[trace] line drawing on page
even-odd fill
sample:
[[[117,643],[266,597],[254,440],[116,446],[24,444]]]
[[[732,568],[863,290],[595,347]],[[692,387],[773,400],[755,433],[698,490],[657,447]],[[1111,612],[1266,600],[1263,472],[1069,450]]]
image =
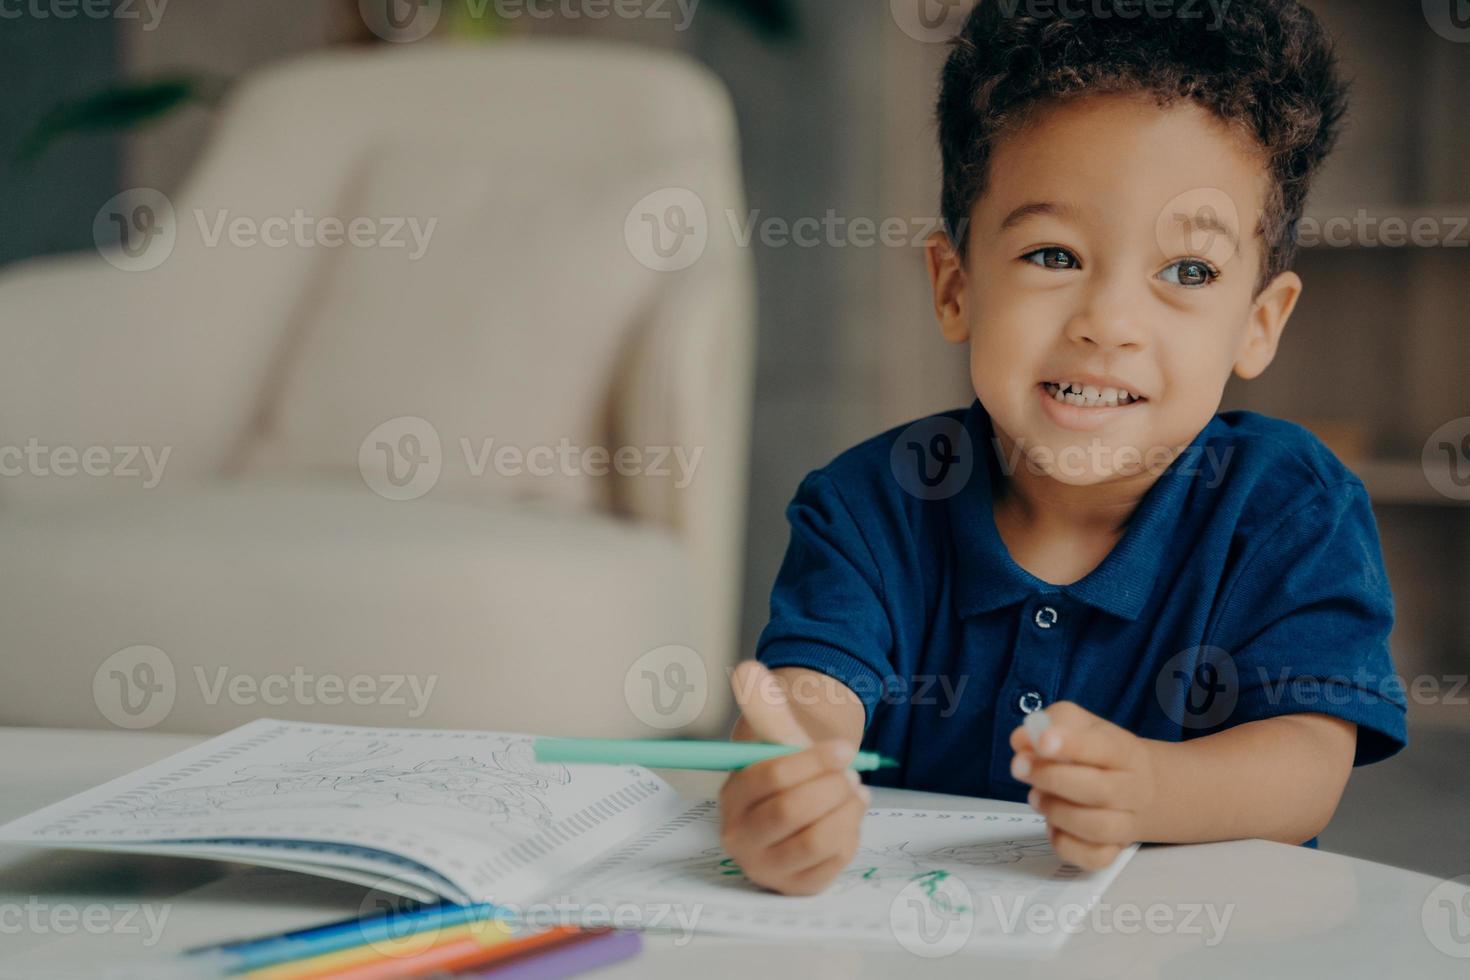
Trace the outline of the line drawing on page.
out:
[[[421,761],[412,765],[395,765],[387,758],[398,753],[399,747],[382,740],[345,738],[333,740],[309,752],[304,762],[245,766],[234,773],[238,778],[222,783],[174,788],[144,794],[114,812],[139,823],[204,818],[228,813],[327,808],[357,810],[396,804],[453,808],[480,814],[493,824],[540,829],[553,821],[545,793],[552,785],[567,785],[572,777],[564,765],[535,763],[530,740],[505,738],[489,751]]]

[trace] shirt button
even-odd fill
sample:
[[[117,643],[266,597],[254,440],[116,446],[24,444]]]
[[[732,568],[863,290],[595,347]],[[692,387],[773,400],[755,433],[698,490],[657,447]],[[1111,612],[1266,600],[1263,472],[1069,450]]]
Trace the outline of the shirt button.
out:
[[[1057,623],[1059,619],[1058,611],[1054,607],[1048,606],[1043,606],[1036,611],[1034,620],[1038,628],[1045,629],[1049,629]]]
[[[1018,707],[1023,714],[1028,715],[1042,708],[1044,703],[1041,693],[1031,690],[1023,693],[1020,697],[1018,703]]]

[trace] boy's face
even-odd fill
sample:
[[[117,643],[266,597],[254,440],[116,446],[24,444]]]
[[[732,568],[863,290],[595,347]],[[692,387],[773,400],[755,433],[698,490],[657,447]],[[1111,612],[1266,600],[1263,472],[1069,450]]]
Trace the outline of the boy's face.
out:
[[[941,234],[930,244],[929,263],[942,330],[953,343],[969,341],[972,383],[1008,453],[1018,448],[1055,480],[1081,486],[1138,475],[1155,476],[1214,416],[1231,372],[1252,379],[1267,367],[1302,286],[1298,276],[1287,271],[1254,296],[1265,243],[1255,234],[1268,186],[1263,162],[1250,144],[1194,104],[1182,103],[1161,111],[1148,97],[1096,96],[1048,108],[1027,127],[1001,140],[991,158],[988,187],[972,211],[967,258],[962,264]],[[1085,384],[1081,394],[1054,395],[1067,381]]]

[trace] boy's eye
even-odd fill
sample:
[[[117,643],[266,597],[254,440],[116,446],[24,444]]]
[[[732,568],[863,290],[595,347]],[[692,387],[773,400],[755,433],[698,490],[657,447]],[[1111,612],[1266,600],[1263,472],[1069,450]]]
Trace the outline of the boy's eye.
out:
[[[1022,258],[1032,264],[1047,268],[1058,269],[1075,269],[1078,265],[1076,258],[1069,252],[1059,247],[1045,247],[1026,254]],[[1040,261],[1035,260],[1037,256],[1041,257]]]
[[[1189,288],[1197,288],[1208,285],[1219,277],[1218,271],[1211,265],[1203,260],[1193,259],[1185,259],[1170,265],[1161,274],[1166,281]],[[1170,278],[1170,271],[1174,269],[1174,277]]]

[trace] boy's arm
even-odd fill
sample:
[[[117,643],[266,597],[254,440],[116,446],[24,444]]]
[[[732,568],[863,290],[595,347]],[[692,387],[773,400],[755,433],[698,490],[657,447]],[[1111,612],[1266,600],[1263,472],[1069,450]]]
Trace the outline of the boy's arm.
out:
[[[1123,847],[1138,841],[1185,843],[1254,837],[1296,844],[1312,838],[1326,826],[1338,804],[1352,767],[1356,743],[1356,724],[1324,714],[1297,713],[1244,723],[1211,735],[1176,743],[1142,738],[1067,701],[1046,708],[1051,724],[1034,745],[1023,727],[1012,732],[1013,776],[1033,786],[1031,805],[1046,816],[1056,849],[1065,858],[1087,869],[1107,865]]]
[[[841,739],[857,746],[861,743],[866,711],[858,696],[845,685],[826,674],[802,667],[779,667],[770,672],[785,693],[787,702],[800,725],[814,742]],[[741,715],[737,720],[730,737],[732,741],[760,741],[745,717]]]
[[[1143,739],[1157,786],[1164,788],[1143,821],[1141,840],[1181,843],[1256,837],[1295,845],[1313,838],[1327,826],[1337,807],[1351,772],[1356,742],[1356,724],[1330,715],[1299,713],[1243,723],[1220,732],[1179,743]]]

